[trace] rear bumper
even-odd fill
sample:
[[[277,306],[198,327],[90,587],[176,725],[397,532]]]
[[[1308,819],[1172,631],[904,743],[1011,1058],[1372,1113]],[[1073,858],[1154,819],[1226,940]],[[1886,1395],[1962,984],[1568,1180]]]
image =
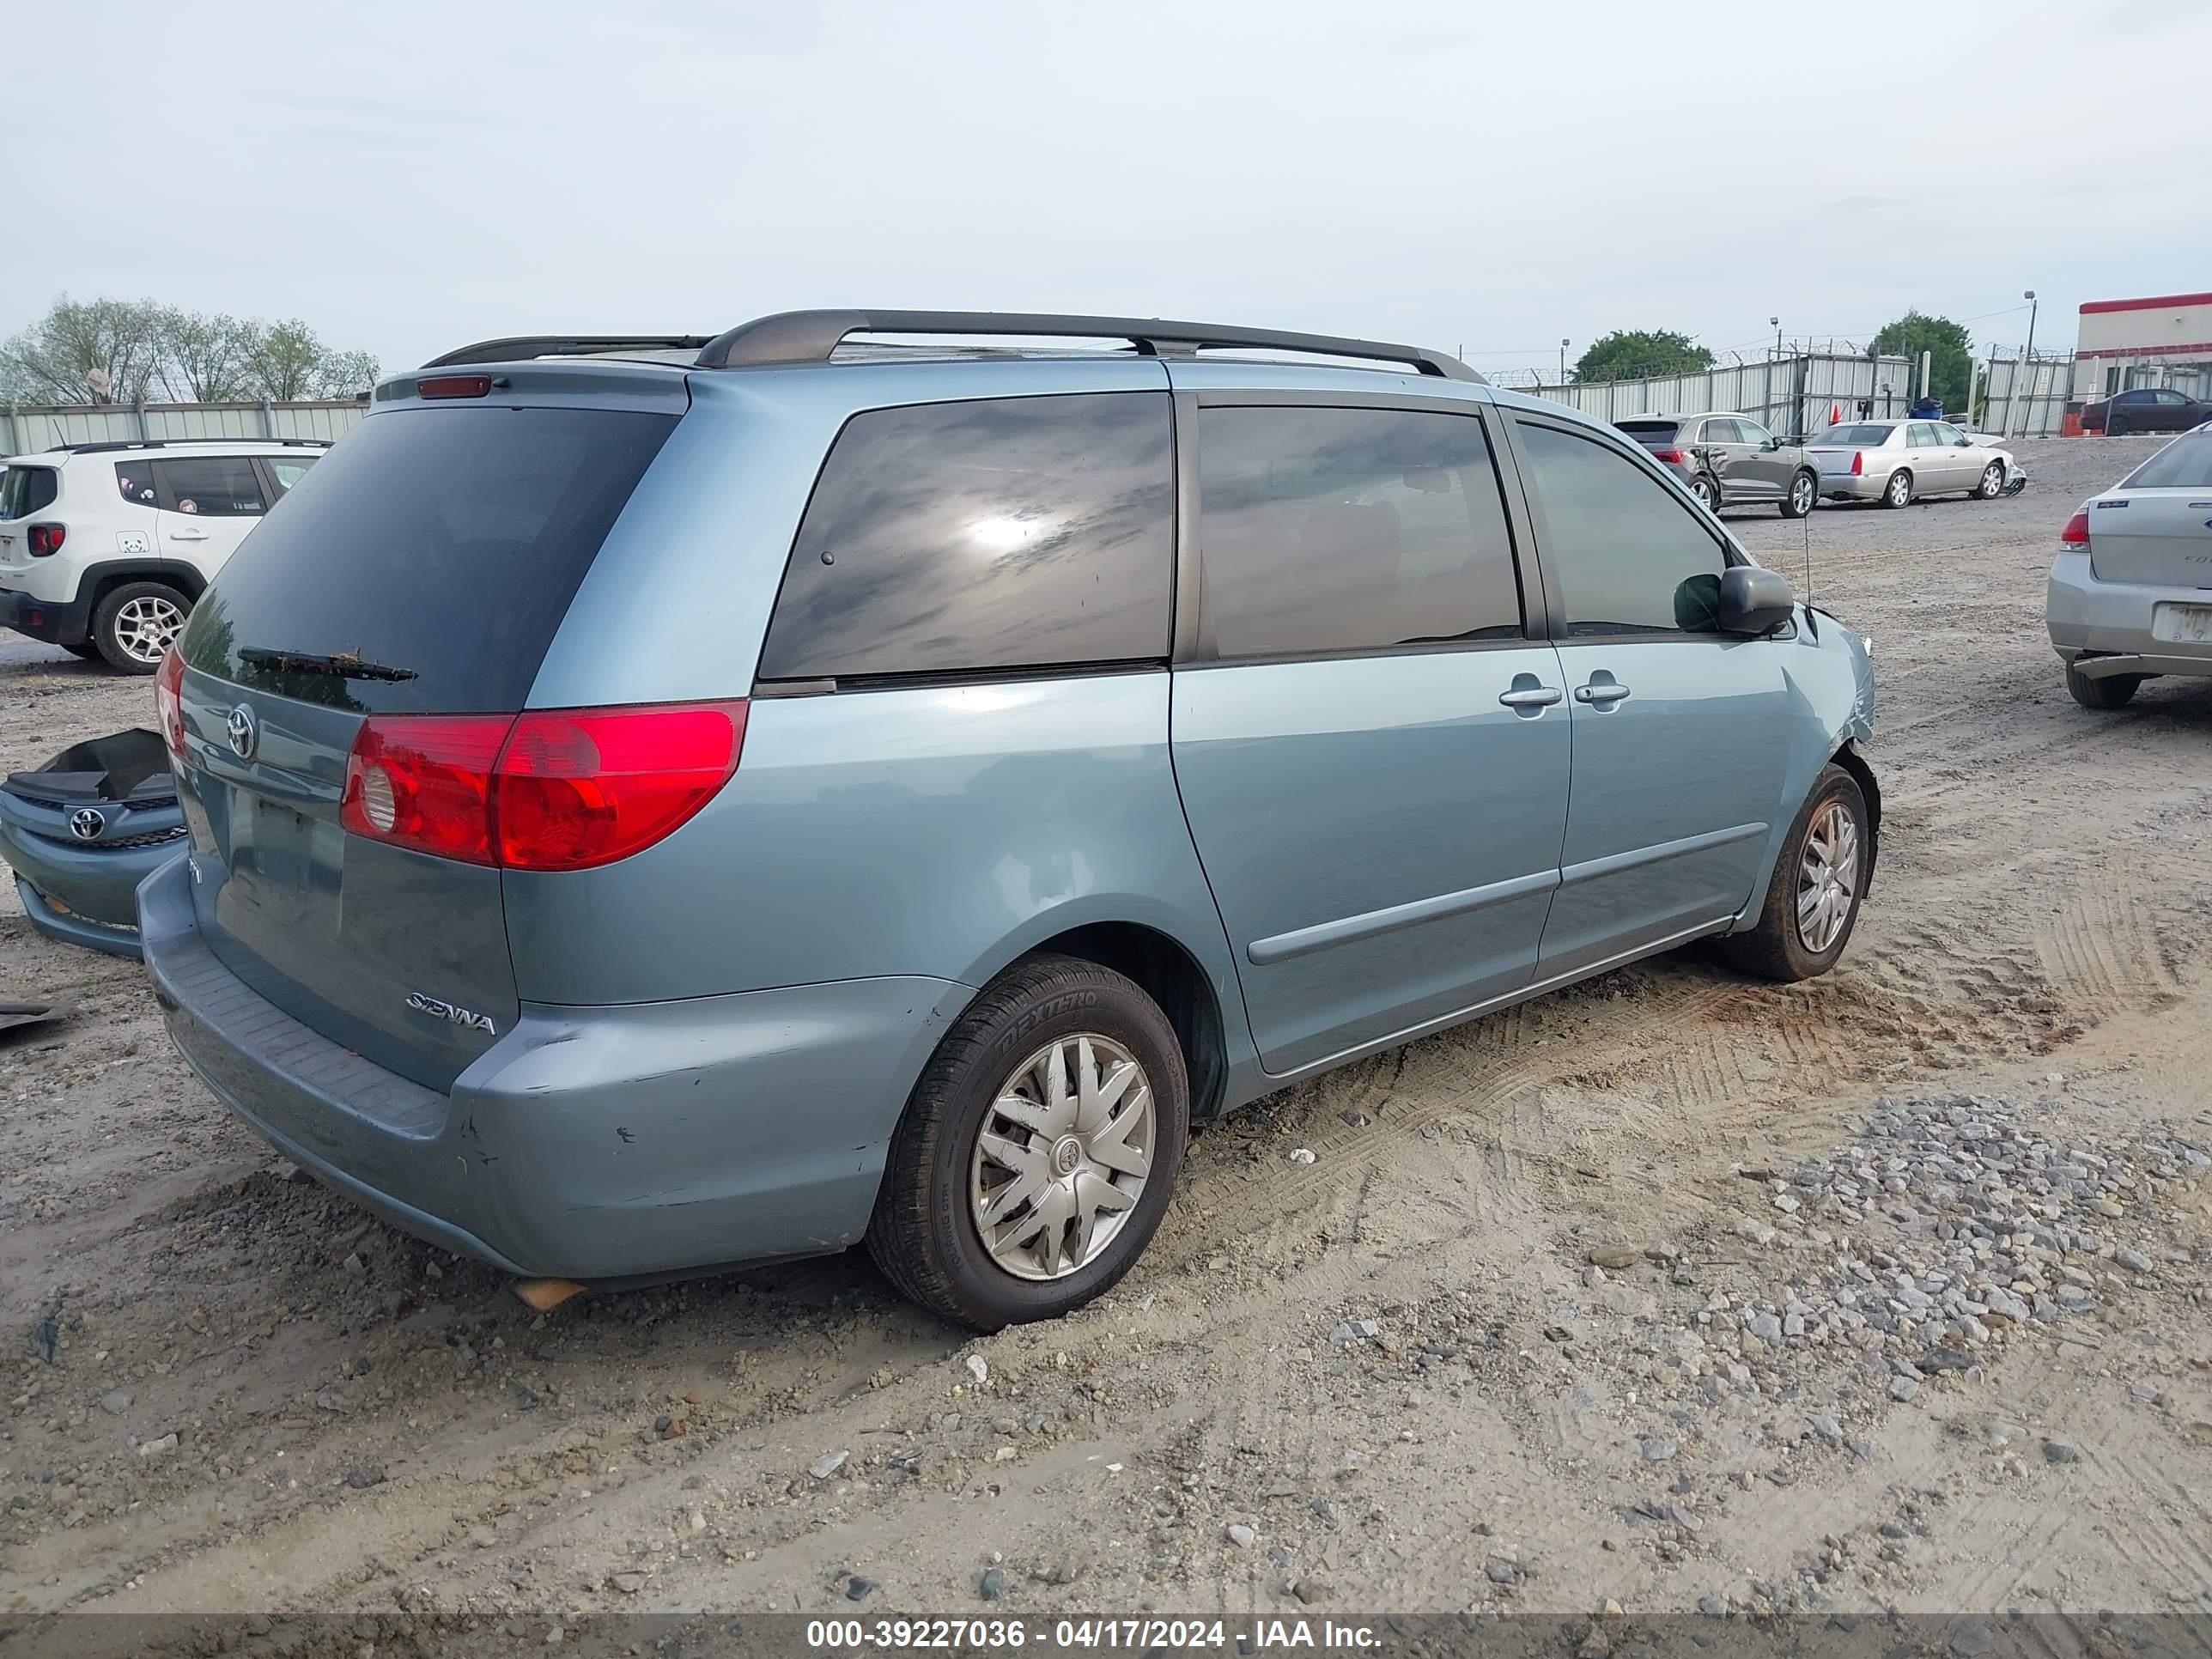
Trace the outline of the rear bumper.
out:
[[[188,862],[180,859],[146,883],[138,897],[145,960],[175,1046],[216,1096],[289,1157],[408,1231],[522,1276],[613,1279],[840,1249],[861,1237],[873,1206],[890,1138],[913,1083],[945,1027],[973,994],[968,987],[917,976],[855,980],[671,1002],[580,1008],[525,1004],[514,1025],[441,1095],[368,1062],[297,1022],[251,990],[210,952],[195,926]]]
[[[2069,550],[2055,557],[2046,591],[2046,625],[2053,647],[2062,658],[2093,678],[2120,673],[2212,676],[2212,646],[2157,639],[2153,633],[2156,607],[2161,604],[2212,605],[2212,590],[2103,582],[2094,579],[2089,554]]]
[[[82,645],[89,638],[89,607],[81,601],[52,601],[38,599],[21,590],[0,587],[0,629],[9,629],[45,642],[65,645]]]
[[[1819,479],[1819,492],[1824,499],[1833,501],[1874,501],[1881,497],[1890,473],[1886,471],[1876,473],[1859,474],[1822,473]]]

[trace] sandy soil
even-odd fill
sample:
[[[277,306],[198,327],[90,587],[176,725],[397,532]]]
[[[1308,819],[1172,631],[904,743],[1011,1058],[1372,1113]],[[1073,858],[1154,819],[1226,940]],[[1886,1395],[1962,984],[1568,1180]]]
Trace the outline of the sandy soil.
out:
[[[526,1312],[495,1275],[393,1233],[290,1171],[212,1103],[173,1057],[135,968],[46,943],[0,898],[0,996],[74,1000],[76,1021],[0,1048],[0,1610],[465,1610],[515,1633],[605,1610],[981,1611],[987,1571],[1002,1611],[1698,1608],[2212,1609],[2212,1186],[2178,1149],[2211,1146],[2212,682],[2159,682],[2112,715],[2075,707],[2041,631],[2042,579],[2060,522],[2153,443],[2027,444],[2036,482],[2014,500],[1820,512],[1808,523],[1816,596],[1875,640],[1887,819],[1879,878],[1848,957],[1830,977],[1792,988],[1745,983],[1696,951],[1654,962],[1294,1088],[1200,1134],[1163,1235],[1116,1293],[1077,1318],[974,1342],[905,1308],[859,1255]],[[2045,1276],[2087,1310],[2011,1326],[1913,1382],[1863,1330],[1761,1344],[1729,1309],[1786,1308],[1822,1275],[1896,1261],[1934,1237],[1884,1210],[1779,1206],[1801,1162],[1863,1143],[1881,1097],[1991,1099],[2051,1148],[2096,1149],[2103,1231]],[[149,685],[15,642],[0,648],[0,769],[35,765],[68,741],[149,719]],[[1802,586],[1806,532],[1771,516],[1736,516],[1737,532]],[[60,1340],[50,1364],[28,1339],[50,1316]]]

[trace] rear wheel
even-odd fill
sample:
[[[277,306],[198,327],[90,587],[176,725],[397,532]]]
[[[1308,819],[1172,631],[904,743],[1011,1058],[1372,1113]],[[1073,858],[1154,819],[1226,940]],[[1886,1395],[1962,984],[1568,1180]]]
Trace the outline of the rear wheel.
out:
[[[1168,1018],[1134,982],[1096,963],[1061,956],[1042,956],[1016,966],[981,994],[945,1037],[916,1085],[893,1139],[867,1242],[877,1264],[904,1293],[937,1314],[982,1330],[1062,1315],[1102,1294],[1133,1265],[1159,1225],[1181,1165],[1190,1121],[1184,1060]]]
[[[1827,971],[1840,957],[1852,933],[1872,865],[1874,839],[1864,795],[1855,776],[1832,762],[1825,767],[1792,827],[1775,869],[1758,923],[1751,930],[1722,940],[1724,956],[1741,970],[1782,982],[1805,980]]]
[[[1975,494],[1979,500],[1994,500],[2002,493],[2005,479],[2005,469],[2002,462],[1993,461],[1985,466]]]
[[[2071,663],[2065,669],[2066,686],[2073,699],[2083,708],[2097,710],[2112,710],[2124,707],[2133,698],[2147,676],[2118,674],[2096,678],[2082,675]]]
[[[1795,475],[1781,507],[1782,516],[1787,519],[1802,518],[1812,511],[1817,497],[1817,480],[1810,471],[1802,471]]]
[[[1892,508],[1901,508],[1910,504],[1913,497],[1913,480],[1908,470],[1900,469],[1891,476],[1887,483],[1881,498],[1884,506]]]
[[[1717,485],[1709,475],[1699,473],[1691,481],[1690,490],[1695,499],[1709,511],[1717,512],[1720,502],[1720,499]]]
[[[181,592],[162,583],[145,581],[122,584],[104,596],[94,611],[90,640],[100,657],[117,669],[140,674],[155,673],[189,614],[191,602]]]

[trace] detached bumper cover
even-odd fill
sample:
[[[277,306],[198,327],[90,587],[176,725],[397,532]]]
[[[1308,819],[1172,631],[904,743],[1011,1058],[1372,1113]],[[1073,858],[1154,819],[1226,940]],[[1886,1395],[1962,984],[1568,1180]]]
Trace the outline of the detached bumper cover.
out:
[[[212,1092],[289,1157],[410,1232],[517,1274],[605,1279],[840,1249],[861,1237],[873,1206],[890,1138],[915,1078],[971,988],[915,976],[854,980],[664,1003],[581,1007],[524,1004],[520,1019],[443,1094],[375,1066],[313,1031],[261,998],[214,957],[196,927],[188,860],[180,859],[150,878],[138,894],[145,959],[174,1045]]]
[[[136,957],[138,952],[135,891],[144,878],[183,852],[185,843],[182,813],[173,798],[159,803],[48,799],[33,793],[39,773],[17,774],[0,792],[0,859],[14,870],[19,894],[33,927],[50,937],[115,954]],[[100,822],[89,838],[72,830],[72,818],[88,805]]]

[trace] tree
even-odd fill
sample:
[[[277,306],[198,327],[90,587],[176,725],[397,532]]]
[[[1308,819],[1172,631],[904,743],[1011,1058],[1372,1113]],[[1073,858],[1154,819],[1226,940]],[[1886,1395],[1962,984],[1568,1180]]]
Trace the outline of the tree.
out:
[[[162,354],[160,376],[167,396],[173,401],[221,402],[241,400],[246,394],[246,362],[255,343],[254,326],[224,314],[210,316],[168,307],[163,313],[159,339]]]
[[[380,365],[374,354],[360,350],[325,352],[316,368],[314,381],[318,395],[328,398],[344,398],[371,391],[380,376]]]
[[[1687,335],[1670,331],[1613,331],[1596,341],[1577,360],[1575,378],[1585,382],[1639,379],[1694,372],[1712,367],[1712,352],[1693,342]]]
[[[45,318],[15,335],[0,351],[0,393],[11,402],[76,405],[107,401],[131,403],[143,398],[161,368],[163,308],[153,302],[100,300],[79,303],[60,295]]]
[[[311,328],[303,320],[286,319],[260,328],[246,357],[246,381],[251,395],[272,401],[299,401],[312,396],[316,373],[326,353]]]
[[[1881,330],[1868,348],[1869,356],[1902,356],[1911,359],[1916,377],[1922,351],[1931,353],[1931,385],[1935,397],[1947,410],[1965,413],[1972,374],[1971,339],[1965,326],[1945,318],[1924,314],[1913,308]]]

